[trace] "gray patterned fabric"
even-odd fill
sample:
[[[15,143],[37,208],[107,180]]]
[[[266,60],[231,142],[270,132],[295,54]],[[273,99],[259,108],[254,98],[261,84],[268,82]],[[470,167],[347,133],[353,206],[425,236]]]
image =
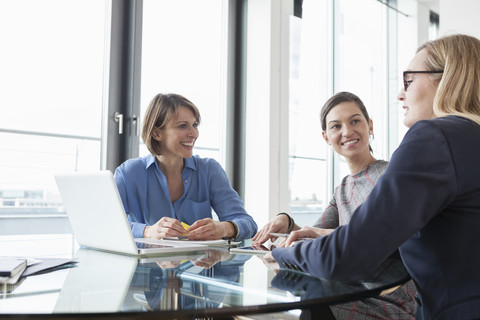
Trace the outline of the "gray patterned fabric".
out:
[[[411,280],[392,293],[376,298],[372,298],[331,306],[330,309],[337,320],[338,319],[367,320],[376,319],[388,319],[392,320],[415,319],[416,309],[416,303],[415,296],[417,291],[414,282]]]
[[[340,185],[336,187],[334,194],[328,205],[317,221],[315,222],[314,227],[332,229],[348,223],[355,209],[366,200],[370,192],[387,167],[388,162],[381,160],[377,160],[356,174],[344,177]],[[416,311],[416,303],[415,296],[417,292],[416,288],[412,280],[411,280],[393,292],[378,298],[373,298],[332,306],[330,308],[336,319],[350,319],[354,320],[367,319],[414,319]]]
[[[366,200],[372,189],[385,170],[388,164],[388,162],[381,160],[377,160],[359,172],[353,175],[348,175],[343,178],[339,186],[336,187],[334,194],[328,205],[315,223],[313,227],[332,229],[349,222],[352,214],[357,207]]]

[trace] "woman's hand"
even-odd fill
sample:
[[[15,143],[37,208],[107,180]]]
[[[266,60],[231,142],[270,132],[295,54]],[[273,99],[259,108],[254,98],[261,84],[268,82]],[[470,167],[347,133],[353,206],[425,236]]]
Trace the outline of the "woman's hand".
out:
[[[295,243],[294,242],[303,238],[316,238],[321,236],[325,236],[333,232],[335,230],[333,229],[326,229],[307,226],[303,227],[299,230],[291,232],[288,238],[278,245],[278,247],[286,247],[290,246]]]
[[[210,218],[205,218],[197,221],[191,225],[187,232],[188,239],[193,240],[215,240],[220,239],[225,237],[228,238],[232,236],[235,232],[234,228],[230,222],[224,222],[216,221]]]
[[[143,237],[148,238],[159,239],[167,237],[179,237],[187,232],[178,220],[173,218],[163,217],[152,226],[147,226],[144,231]]]
[[[283,215],[278,215],[269,222],[260,230],[257,233],[252,239],[254,244],[263,244],[270,239],[273,243],[278,237],[271,236],[270,233],[284,233],[287,231],[289,222],[288,216],[281,214]]]

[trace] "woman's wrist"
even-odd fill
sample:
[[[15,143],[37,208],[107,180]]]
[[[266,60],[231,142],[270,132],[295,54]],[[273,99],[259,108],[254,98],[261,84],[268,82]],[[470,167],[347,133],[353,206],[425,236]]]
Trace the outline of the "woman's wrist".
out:
[[[148,238],[148,234],[150,226],[146,225],[148,226],[145,226],[143,234],[143,238]]]
[[[231,239],[235,239],[238,235],[238,226],[232,221],[229,220],[224,222],[228,225],[227,230],[225,237],[223,238]]]
[[[293,229],[295,227],[295,223],[293,218],[291,216],[284,212],[281,212],[276,215],[278,216],[283,215],[287,217],[288,219],[288,224],[286,233],[290,233]]]

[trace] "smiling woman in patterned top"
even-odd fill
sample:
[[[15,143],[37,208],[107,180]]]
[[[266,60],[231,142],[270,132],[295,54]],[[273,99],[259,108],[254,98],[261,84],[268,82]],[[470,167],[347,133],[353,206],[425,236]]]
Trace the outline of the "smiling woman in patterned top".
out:
[[[324,105],[320,113],[320,119],[322,130],[322,135],[327,144],[331,146],[336,153],[343,156],[349,167],[351,174],[343,178],[341,184],[336,187],[335,192],[328,205],[314,224],[314,228],[305,226],[302,230],[303,235],[307,237],[316,237],[329,234],[338,226],[348,223],[353,212],[360,204],[364,202],[377,180],[383,173],[387,166],[388,162],[381,160],[376,160],[373,156],[369,138],[373,136],[373,122],[360,98],[351,92],[339,92],[330,98]],[[273,242],[276,238],[269,233],[291,233],[291,238],[295,236],[300,228],[287,213],[281,213],[268,223],[252,238],[255,243],[264,243],[269,239]],[[305,230],[309,230],[309,234],[305,234]]]
[[[282,213],[278,215],[258,232],[253,239],[257,243],[263,243],[269,239],[276,240],[268,233],[281,232],[290,233],[289,239],[280,244],[280,247],[297,240],[299,236],[313,238],[330,234],[339,226],[348,224],[355,209],[366,200],[372,189],[387,167],[388,162],[373,158],[370,139],[373,135],[373,124],[363,103],[359,97],[349,92],[340,92],[331,97],[322,108],[320,115],[322,130],[322,135],[327,144],[331,146],[336,153],[343,156],[349,167],[350,172],[335,189],[334,194],[329,203],[312,227],[307,226],[299,227],[288,214]],[[413,282],[409,282],[393,292],[380,299],[370,299],[332,306],[331,311],[336,318],[365,319],[382,319],[386,318],[405,319],[413,319],[416,311],[416,302],[414,297],[417,291]]]

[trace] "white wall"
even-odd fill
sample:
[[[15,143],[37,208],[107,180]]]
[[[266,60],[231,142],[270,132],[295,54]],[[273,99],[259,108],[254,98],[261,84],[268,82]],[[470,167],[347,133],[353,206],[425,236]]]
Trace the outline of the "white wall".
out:
[[[476,0],[439,0],[440,31],[440,36],[456,33],[463,33],[480,38],[480,21],[479,17],[480,9],[480,1]]]

